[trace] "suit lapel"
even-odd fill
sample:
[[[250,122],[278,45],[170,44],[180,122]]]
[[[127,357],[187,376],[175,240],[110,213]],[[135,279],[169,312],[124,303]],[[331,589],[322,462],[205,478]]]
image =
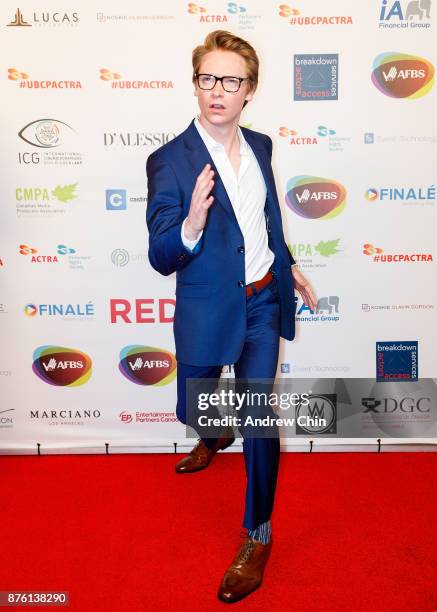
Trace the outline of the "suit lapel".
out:
[[[215,173],[213,178],[214,182],[214,186],[211,193],[214,197],[214,202],[218,202],[234,220],[238,224],[233,207],[225,188],[223,182],[208,150],[197,130],[193,119],[188,128],[183,134],[185,144],[190,150],[190,155],[188,155],[188,160],[192,166],[194,174],[196,178],[201,172],[206,164],[210,164]]]

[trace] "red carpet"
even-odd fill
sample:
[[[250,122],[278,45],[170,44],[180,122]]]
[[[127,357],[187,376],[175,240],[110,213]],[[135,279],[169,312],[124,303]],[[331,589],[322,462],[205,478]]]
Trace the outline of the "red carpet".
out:
[[[247,599],[230,606],[216,600],[217,586],[238,545],[245,483],[242,455],[220,454],[206,471],[190,475],[174,474],[175,455],[149,455],[1,457],[1,543],[0,590],[69,590],[72,610],[84,612],[149,611],[199,612],[233,609],[315,612],[431,612],[437,609],[437,453],[326,453],[282,454],[276,508],[272,523],[275,541],[262,588]]]

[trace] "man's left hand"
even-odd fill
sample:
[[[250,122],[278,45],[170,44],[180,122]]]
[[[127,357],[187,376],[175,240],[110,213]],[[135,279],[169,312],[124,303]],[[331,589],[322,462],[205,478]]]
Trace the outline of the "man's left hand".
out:
[[[302,274],[299,270],[297,266],[292,266],[291,270],[293,275],[295,288],[300,294],[304,303],[312,310],[316,310],[317,304],[317,300],[313,291],[310,286],[308,281]]]

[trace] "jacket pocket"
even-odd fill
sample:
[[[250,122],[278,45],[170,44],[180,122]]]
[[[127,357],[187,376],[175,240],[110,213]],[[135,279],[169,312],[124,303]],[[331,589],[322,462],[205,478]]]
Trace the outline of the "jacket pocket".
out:
[[[204,298],[209,297],[211,292],[211,286],[207,283],[183,283],[179,282],[176,287],[176,297],[183,297]]]

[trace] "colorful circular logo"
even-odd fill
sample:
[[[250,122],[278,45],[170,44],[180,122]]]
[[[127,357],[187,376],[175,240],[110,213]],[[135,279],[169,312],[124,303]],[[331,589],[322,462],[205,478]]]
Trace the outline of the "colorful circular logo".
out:
[[[415,99],[426,95],[432,89],[434,82],[434,67],[427,59],[416,56],[393,52],[388,52],[380,54],[376,57],[373,63],[373,68],[371,79],[376,88],[384,94],[393,98]]]
[[[285,199],[287,206],[297,214],[302,217],[310,219],[330,219],[340,214],[343,210],[346,204],[346,188],[336,181],[320,177],[305,175],[301,175],[292,178],[287,182]]]
[[[365,193],[365,196],[368,201],[374,201],[378,199],[378,192],[377,190],[373,188],[369,188]]]
[[[79,350],[66,347],[44,345],[34,350],[33,357],[33,361],[32,370],[40,379],[49,384],[56,386],[77,387],[87,382],[91,376],[92,371],[91,368],[92,363],[90,357]]]
[[[140,385],[162,386],[168,384],[175,379],[177,362],[173,354],[163,349],[148,346],[130,345],[121,349],[119,369],[122,374],[130,381]]]

